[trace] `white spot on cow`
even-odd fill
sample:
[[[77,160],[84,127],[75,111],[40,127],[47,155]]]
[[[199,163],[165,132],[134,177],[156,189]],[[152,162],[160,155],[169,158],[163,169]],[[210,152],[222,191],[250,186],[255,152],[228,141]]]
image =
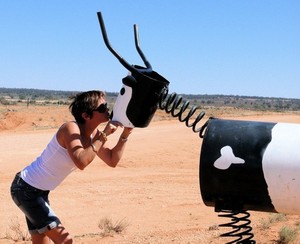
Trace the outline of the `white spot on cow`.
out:
[[[132,97],[132,88],[128,86],[124,85],[121,89],[121,90],[117,98],[113,108],[113,116],[112,120],[120,122],[124,127],[128,127],[133,128],[134,126],[128,118],[126,114],[127,108],[130,101]]]
[[[228,169],[231,165],[232,164],[241,164],[245,163],[245,160],[235,156],[231,147],[229,146],[225,146],[220,150],[221,156],[214,162],[214,166],[219,169],[224,170]]]

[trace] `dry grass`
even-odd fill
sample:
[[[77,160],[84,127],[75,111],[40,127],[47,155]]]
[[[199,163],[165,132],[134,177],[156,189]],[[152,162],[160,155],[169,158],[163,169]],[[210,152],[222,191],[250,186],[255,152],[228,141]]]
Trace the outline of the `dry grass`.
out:
[[[30,236],[27,230],[24,231],[21,227],[20,222],[18,218],[19,217],[12,217],[9,224],[8,229],[6,232],[6,239],[8,239],[16,241],[28,241],[30,240]]]
[[[281,213],[274,213],[270,214],[268,218],[264,218],[260,220],[260,228],[264,230],[269,229],[272,224],[275,223],[281,222],[286,220],[286,215]]]
[[[101,233],[95,234],[89,234],[81,236],[79,237],[88,236],[95,236],[100,235],[104,237],[108,236],[112,236],[115,234],[119,234],[125,231],[129,224],[125,219],[119,220],[114,222],[109,218],[105,217],[100,220],[98,226],[101,231]],[[12,217],[9,224],[8,228],[6,232],[5,239],[9,240],[13,240],[14,242],[25,241],[30,241],[31,239],[29,234],[27,230],[23,230],[19,221],[18,217]]]
[[[112,236],[117,233],[118,234],[119,234],[126,230],[126,229],[129,225],[129,223],[124,219],[114,222],[109,218],[105,217],[100,220],[98,226],[102,232],[101,233],[102,236]]]
[[[299,228],[294,228],[286,226],[285,226],[281,228],[279,232],[279,239],[278,243],[280,244],[284,244],[293,243],[297,238],[299,230]]]
[[[281,244],[285,244],[294,243],[295,240],[297,240],[298,235],[300,228],[300,224],[298,221],[296,224],[295,222],[295,227],[292,227],[284,225],[281,228],[278,233],[278,241],[275,243]],[[287,216],[285,214],[279,213],[271,213],[268,218],[261,219],[260,222],[260,228],[264,230],[270,229],[273,224],[279,223],[283,222],[287,220]]]

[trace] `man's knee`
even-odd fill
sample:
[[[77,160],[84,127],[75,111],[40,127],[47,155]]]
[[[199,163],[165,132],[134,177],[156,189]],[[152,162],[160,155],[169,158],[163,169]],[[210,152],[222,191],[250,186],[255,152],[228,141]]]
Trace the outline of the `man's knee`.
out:
[[[69,232],[60,224],[60,225],[53,229],[47,232],[46,234],[54,243],[65,244],[71,244],[73,243],[73,239]]]

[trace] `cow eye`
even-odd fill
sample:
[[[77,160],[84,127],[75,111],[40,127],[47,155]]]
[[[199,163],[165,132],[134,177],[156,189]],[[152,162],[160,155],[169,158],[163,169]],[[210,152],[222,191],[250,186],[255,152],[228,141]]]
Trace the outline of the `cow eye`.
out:
[[[120,93],[122,95],[126,94],[125,93],[125,88],[123,88],[125,87],[121,88]]]

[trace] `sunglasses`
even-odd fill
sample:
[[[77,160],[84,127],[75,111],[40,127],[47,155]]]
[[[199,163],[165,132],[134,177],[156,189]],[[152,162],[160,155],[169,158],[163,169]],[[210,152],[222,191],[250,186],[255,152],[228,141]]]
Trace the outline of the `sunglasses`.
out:
[[[105,113],[107,111],[108,107],[107,108],[107,103],[102,103],[104,104],[99,105],[99,107],[98,107],[93,111],[98,111],[100,113]]]

